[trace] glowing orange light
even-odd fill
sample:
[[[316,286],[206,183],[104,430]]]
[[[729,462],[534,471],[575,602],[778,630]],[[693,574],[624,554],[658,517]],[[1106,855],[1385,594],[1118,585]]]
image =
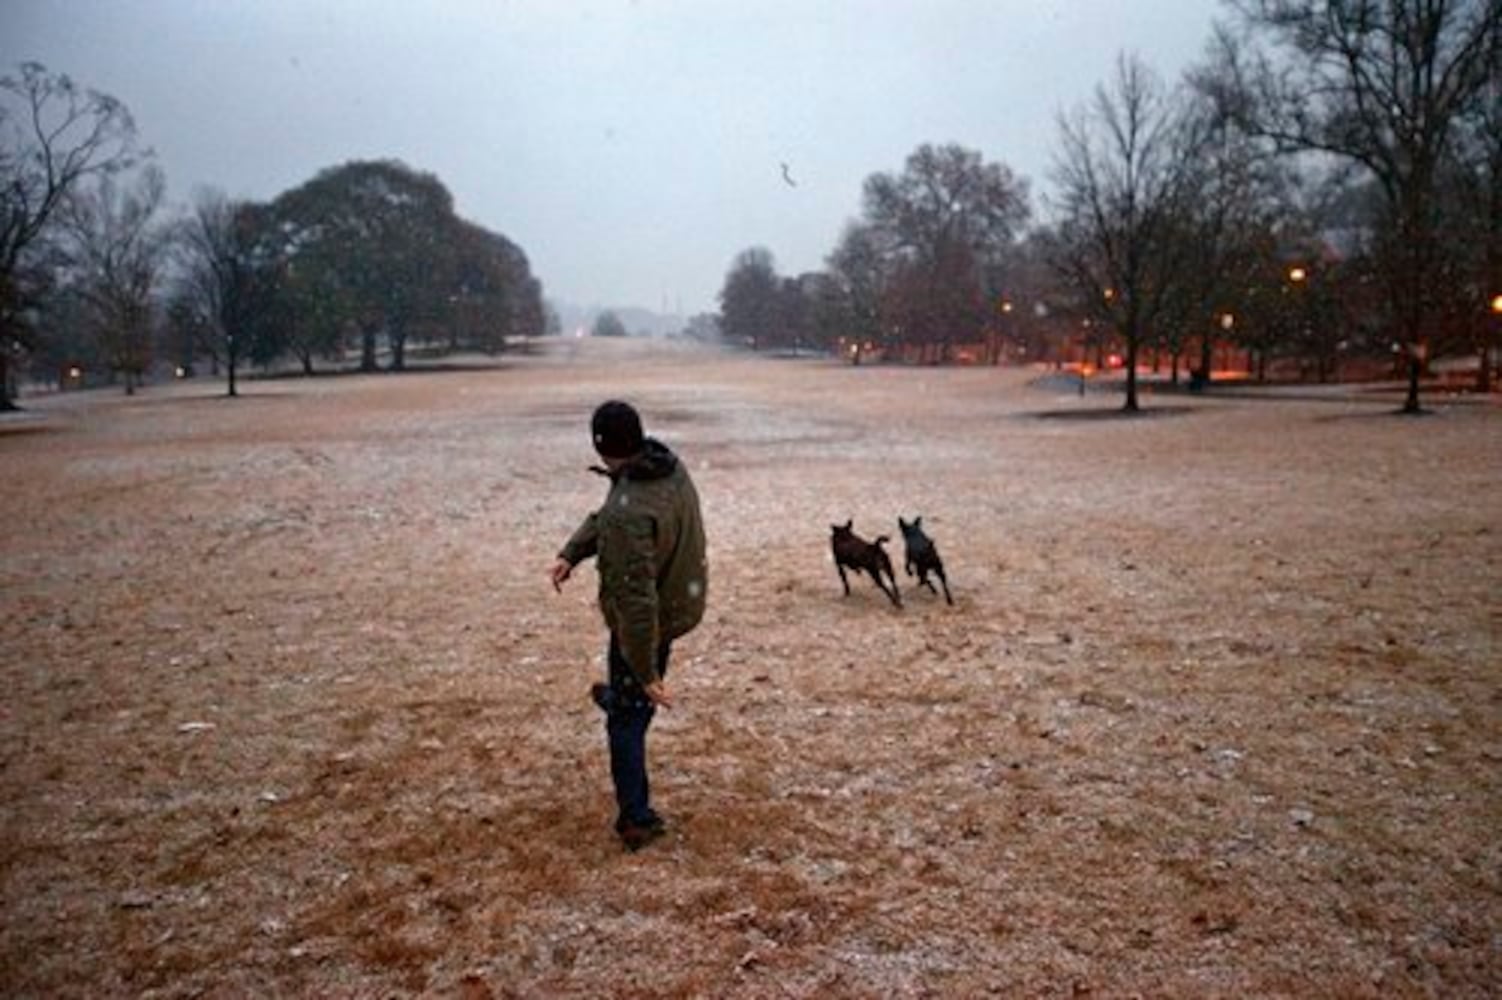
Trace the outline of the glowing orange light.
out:
[[[1223,330],[1231,330],[1235,324],[1235,318],[1233,314],[1229,313],[1224,313],[1220,319],[1220,324]]]
[[[1288,277],[1291,282],[1298,283],[1303,282],[1307,276],[1307,272],[1304,267],[1296,266],[1291,268],[1288,273]]]
[[[1009,313],[1013,311],[1013,304],[1009,301],[1003,301],[1001,308],[1002,313]]]
[[[1502,293],[1493,297],[1490,304],[1491,311],[1495,314],[1502,315]]]

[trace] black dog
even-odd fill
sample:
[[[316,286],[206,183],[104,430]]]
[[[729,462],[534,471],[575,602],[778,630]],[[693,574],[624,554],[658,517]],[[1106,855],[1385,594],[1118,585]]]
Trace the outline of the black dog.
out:
[[[857,572],[863,571],[869,574],[878,587],[888,596],[895,606],[901,608],[901,602],[891,561],[881,546],[889,540],[887,536],[878,536],[874,542],[867,542],[852,531],[852,519],[842,526],[832,525],[832,537],[831,541],[833,557],[847,597],[851,592],[846,573],[846,566]],[[891,583],[890,590],[882,577],[883,571]]]
[[[899,517],[899,525],[904,538],[906,553],[905,570],[908,576],[913,576],[916,568],[919,583],[937,594],[938,592],[928,578],[930,571],[936,575],[942,585],[947,603],[953,606],[943,565],[933,541],[921,529],[921,515],[909,523]]]

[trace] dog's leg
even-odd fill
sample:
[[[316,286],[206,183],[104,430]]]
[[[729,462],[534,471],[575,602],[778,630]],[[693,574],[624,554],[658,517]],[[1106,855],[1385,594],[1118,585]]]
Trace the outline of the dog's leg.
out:
[[[844,589],[844,594],[848,597],[851,593],[845,568],[841,563],[836,562],[836,567]]]
[[[935,566],[935,572],[939,579],[943,587],[944,594],[947,604],[952,606],[954,603],[950,594],[945,573],[941,563]]]
[[[900,608],[902,605],[893,568],[888,560],[884,566],[871,567],[871,576],[881,590],[891,599],[895,606]],[[882,578],[881,571],[884,567],[887,576],[891,581],[890,590]]]
[[[913,561],[910,556],[905,562],[905,573],[910,577],[914,576]]]

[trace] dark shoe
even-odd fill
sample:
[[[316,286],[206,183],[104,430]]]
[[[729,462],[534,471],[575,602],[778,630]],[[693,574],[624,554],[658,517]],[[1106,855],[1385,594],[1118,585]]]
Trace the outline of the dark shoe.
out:
[[[638,851],[665,834],[666,830],[665,826],[660,819],[655,822],[647,825],[625,824],[619,831],[619,835],[623,844],[627,851],[634,852]]]
[[[634,822],[618,815],[614,825],[615,830],[619,835],[628,827],[633,826],[643,828],[653,828],[661,830],[665,828],[665,822],[656,812],[650,812],[648,817],[644,820]]]
[[[612,711],[617,703],[616,694],[609,685],[602,683],[596,683],[590,687],[590,697],[601,710],[608,714]]]

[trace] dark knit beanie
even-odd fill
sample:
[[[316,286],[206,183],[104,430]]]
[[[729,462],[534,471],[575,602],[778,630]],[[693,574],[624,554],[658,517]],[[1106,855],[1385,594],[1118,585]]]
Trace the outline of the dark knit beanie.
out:
[[[644,437],[640,418],[636,410],[626,402],[611,400],[600,405],[595,411],[592,418],[592,432],[594,447],[603,458],[624,459],[636,455],[644,447]]]

